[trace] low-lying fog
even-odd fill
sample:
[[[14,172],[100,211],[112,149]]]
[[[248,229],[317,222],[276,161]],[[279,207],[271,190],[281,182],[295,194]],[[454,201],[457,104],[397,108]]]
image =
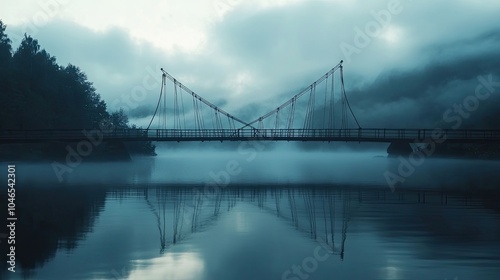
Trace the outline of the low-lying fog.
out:
[[[174,149],[158,148],[156,157],[134,158],[132,162],[123,163],[113,162],[98,163],[85,161],[72,165],[65,162],[59,162],[64,168],[59,170],[64,180],[59,181],[52,163],[17,163],[17,176],[19,181],[29,183],[34,186],[50,184],[74,185],[101,184],[117,186],[149,183],[154,184],[218,184],[222,186],[233,184],[327,184],[362,186],[378,186],[409,187],[427,188],[446,187],[478,187],[485,188],[494,187],[500,178],[498,173],[500,161],[428,158],[423,158],[418,161],[399,158],[388,158],[385,149],[365,151],[309,151],[290,149],[285,143],[268,151],[265,143],[242,142],[232,150],[204,149]]]

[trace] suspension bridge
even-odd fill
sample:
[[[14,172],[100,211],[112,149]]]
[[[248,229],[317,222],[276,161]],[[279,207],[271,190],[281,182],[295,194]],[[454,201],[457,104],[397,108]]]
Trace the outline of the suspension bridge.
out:
[[[412,129],[362,128],[349,102],[344,83],[343,64],[342,61],[318,79],[272,110],[248,122],[228,112],[194,92],[163,69],[161,89],[154,113],[146,128],[124,129],[101,129],[97,131],[98,137],[103,141],[174,141],[178,142],[189,141],[313,141],[330,142],[334,141],[353,142],[376,142],[397,143],[424,142],[439,135],[439,139],[446,139],[447,143],[500,143],[500,130],[458,130]],[[60,129],[54,130],[47,129],[43,130],[0,130],[0,143],[75,142],[88,139],[90,134],[97,134],[95,129]]]

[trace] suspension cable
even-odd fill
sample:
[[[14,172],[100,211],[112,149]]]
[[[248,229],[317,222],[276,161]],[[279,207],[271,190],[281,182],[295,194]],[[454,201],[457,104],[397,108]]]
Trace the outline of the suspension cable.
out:
[[[327,105],[328,87],[328,76],[325,80],[325,91],[324,95],[323,112],[323,128],[324,130],[327,126],[327,121],[326,117]]]
[[[295,95],[290,99],[285,102],[277,108],[254,120],[239,129],[241,129],[252,125],[255,123],[267,118],[272,115],[279,110],[283,109],[289,105],[295,100],[307,93],[313,84],[318,84],[325,80],[327,77],[331,75],[336,71],[342,66],[343,61],[339,61],[341,62],[333,68],[324,75],[309,86],[305,88],[297,94]]]
[[[331,87],[330,106],[330,128],[333,129],[335,128],[335,100],[334,89],[335,79],[335,75],[332,75]]]
[[[356,123],[359,129],[360,128],[361,128],[357,119],[349,103],[345,90],[343,74],[343,68],[342,66],[340,67],[341,85],[343,94],[345,98],[346,103]]]
[[[146,130],[150,130],[149,129],[155,117],[161,102],[163,93],[164,86],[166,83],[166,79],[165,81],[166,76],[164,75],[162,75],[162,84],[161,86],[159,99],[154,113],[150,122]]]
[[[183,99],[182,88],[179,87],[180,89],[181,106],[182,110],[182,114],[183,118],[184,128],[187,128],[186,123],[186,117],[185,112]]]
[[[236,121],[241,124],[243,124],[245,128],[246,127],[251,126],[249,127],[256,128],[250,124],[228,113],[212,103],[197,94],[183,84],[179,82],[162,68],[161,69],[161,70],[165,76],[167,78],[175,83],[177,83],[181,89],[182,89],[188,93],[193,96],[206,105],[224,115]]]

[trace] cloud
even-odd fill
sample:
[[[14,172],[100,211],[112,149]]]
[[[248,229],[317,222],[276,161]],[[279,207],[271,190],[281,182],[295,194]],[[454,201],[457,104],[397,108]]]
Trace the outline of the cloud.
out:
[[[500,58],[496,54],[500,44],[500,30],[493,30],[469,39],[429,46],[421,55],[427,58],[422,66],[410,70],[404,69],[394,69],[380,75],[373,83],[356,88],[352,88],[349,92],[352,104],[360,114],[361,121],[370,127],[383,125],[385,127],[420,127],[451,126],[443,122],[443,114],[455,104],[463,104],[466,98],[475,94],[476,87],[482,82],[477,77],[488,77],[492,75],[494,81],[500,81]],[[478,108],[464,123],[463,128],[499,128],[493,120],[498,116],[498,112],[493,106],[500,98],[497,94],[493,94],[490,98],[480,103]]]
[[[197,93],[235,115],[249,121],[274,108],[319,77],[345,57],[340,48],[341,43],[353,43],[356,28],[364,29],[367,23],[375,20],[374,14],[386,10],[390,1],[263,1],[251,3],[236,0],[200,2],[192,0],[182,4],[149,2],[127,8],[117,3],[99,4],[69,2],[60,13],[38,29],[35,37],[48,52],[57,57],[59,64],[72,63],[82,68],[112,110],[128,107],[134,117],[142,118],[156,106],[160,86],[160,66]],[[422,124],[431,125],[440,111],[448,106],[450,98],[452,86],[460,88],[460,80],[472,88],[476,76],[495,69],[497,61],[491,58],[492,52],[498,45],[498,31],[494,29],[500,7],[496,2],[487,1],[482,6],[470,1],[458,1],[453,4],[437,2],[430,7],[423,2],[401,2],[402,12],[391,16],[390,24],[345,65],[346,85],[353,105],[360,114],[360,118],[383,124],[404,125],[404,118],[393,119],[391,112],[412,112],[413,118],[425,119]],[[10,16],[7,31],[11,34],[22,34],[24,27]],[[194,7],[207,10],[203,16]],[[433,114],[422,113],[432,108]],[[185,38],[199,38],[192,42]]]
[[[36,36],[42,48],[46,49],[50,54],[56,57],[59,64],[64,65],[70,63],[78,66],[84,71],[108,105],[112,106],[114,102],[132,94],[132,89],[137,86],[141,86],[145,77],[152,75],[150,83],[156,82],[157,86],[148,90],[147,98],[130,107],[138,106],[146,102],[153,104],[158,94],[160,85],[158,81],[161,74],[157,66],[159,61],[164,60],[157,50],[147,45],[135,43],[125,31],[116,28],[101,32],[95,32],[76,24],[62,21],[55,21],[46,25]],[[8,32],[15,32],[19,31],[15,27],[8,26]],[[157,73],[151,73],[147,71],[149,68]]]

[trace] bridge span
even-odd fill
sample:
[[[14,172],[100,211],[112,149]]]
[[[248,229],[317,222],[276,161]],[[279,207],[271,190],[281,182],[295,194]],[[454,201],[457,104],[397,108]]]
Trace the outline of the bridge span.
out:
[[[48,130],[6,130],[0,131],[0,143],[30,143],[53,142],[77,142],[92,139],[105,142],[112,141],[120,141],[124,142],[137,141],[172,142],[237,141],[270,141],[335,142],[374,142],[391,143],[395,142],[422,143],[432,141],[438,143],[500,143],[500,130],[480,130],[466,129],[462,130],[440,129],[396,129],[374,128],[344,129],[263,129],[245,128],[243,129],[122,129],[109,131],[86,129]]]
[[[108,142],[113,141],[125,142],[136,141],[174,142],[202,141],[284,141],[349,142],[373,142],[392,143],[400,149],[407,149],[400,145],[414,142],[457,143],[500,143],[500,130],[476,129],[467,129],[455,130],[449,129],[361,128],[348,99],[344,85],[343,68],[343,60],[308,86],[277,107],[249,122],[243,120],[231,114],[197,94],[162,69],[162,83],[157,104],[147,128],[115,129],[119,126],[110,121],[111,127],[96,129],[50,129],[28,130],[0,130],[0,144],[11,143],[70,142],[89,140]],[[156,119],[157,125],[152,125]]]

